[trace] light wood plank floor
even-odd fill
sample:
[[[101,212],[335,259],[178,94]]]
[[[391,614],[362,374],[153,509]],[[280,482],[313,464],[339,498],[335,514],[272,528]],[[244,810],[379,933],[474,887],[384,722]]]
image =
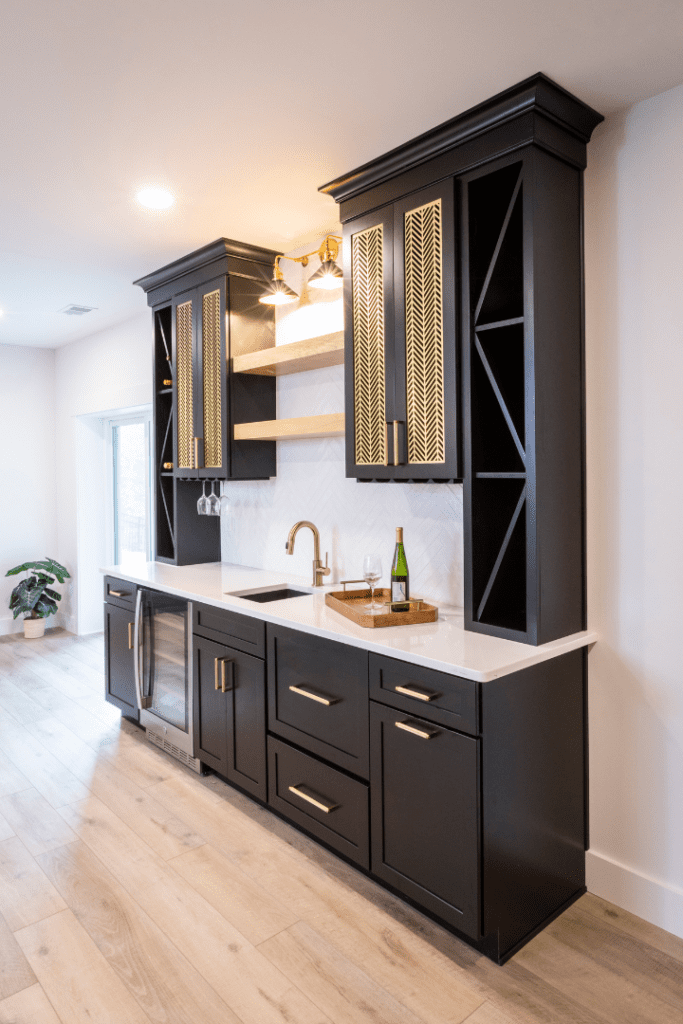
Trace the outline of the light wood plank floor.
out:
[[[43,640],[0,637],[0,1024],[366,1024],[680,1024],[683,1020],[683,941],[587,894],[504,966],[498,967],[215,777],[201,779],[146,743],[143,734],[103,701],[103,637],[80,638],[52,629]]]

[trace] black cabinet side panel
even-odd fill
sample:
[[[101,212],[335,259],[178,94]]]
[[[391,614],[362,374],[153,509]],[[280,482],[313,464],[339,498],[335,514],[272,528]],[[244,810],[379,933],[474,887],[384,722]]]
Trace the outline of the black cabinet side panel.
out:
[[[484,934],[498,931],[501,956],[551,915],[585,885],[584,658],[580,649],[481,686],[482,728],[482,782]]]
[[[532,174],[534,311],[536,514],[536,553],[539,587],[537,641],[538,645],[585,628],[584,572],[584,414],[581,204],[581,172],[539,150],[533,152],[529,170]]]

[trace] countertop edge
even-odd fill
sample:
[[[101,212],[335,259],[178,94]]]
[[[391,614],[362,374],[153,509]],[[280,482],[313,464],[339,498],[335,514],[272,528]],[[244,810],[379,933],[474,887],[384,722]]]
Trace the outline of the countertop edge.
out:
[[[181,587],[150,580],[122,566],[110,566],[99,570],[103,576],[110,575],[144,587],[175,595],[184,599],[220,608],[267,622],[345,644],[391,658],[481,683],[495,680],[586,646],[592,646],[600,637],[594,630],[582,631],[538,647],[529,646],[527,656],[515,661],[508,667],[480,671],[413,652],[400,651],[375,640],[370,636],[357,637],[336,633],[333,629],[306,624],[276,614],[270,609],[227,594],[220,600]],[[281,581],[297,584],[310,591],[310,597],[324,599],[324,593],[339,586],[321,587],[316,591],[300,577],[285,573],[275,573]],[[387,627],[380,631],[384,634],[411,627]],[[516,647],[527,647],[516,642],[503,640],[502,643],[514,643]],[[327,607],[327,612],[337,616],[333,609]],[[348,621],[341,616],[343,624],[348,625]],[[247,570],[254,567],[234,567]],[[376,630],[366,630],[371,635]],[[210,563],[217,565],[226,563]]]

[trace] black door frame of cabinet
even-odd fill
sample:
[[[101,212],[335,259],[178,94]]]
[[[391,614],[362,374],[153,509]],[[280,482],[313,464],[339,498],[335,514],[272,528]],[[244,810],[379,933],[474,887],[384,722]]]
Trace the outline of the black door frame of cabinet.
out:
[[[195,756],[229,781],[265,803],[267,798],[266,757],[266,697],[265,666],[262,660],[194,633],[193,638],[193,683],[196,697],[194,714]],[[246,751],[249,771],[243,756]]]
[[[175,409],[179,408],[177,361],[177,307],[188,301],[192,301],[192,376],[193,398],[193,437],[196,441],[199,467],[181,467],[177,466],[178,452],[178,428],[177,415],[174,419],[174,471],[177,478],[188,480],[229,479],[231,469],[228,424],[229,419],[227,377],[225,369],[227,365],[227,347],[225,315],[228,299],[228,289],[226,275],[221,275],[180,293],[174,296],[172,322],[173,363],[176,368],[174,379],[174,391]],[[222,412],[220,427],[222,461],[220,466],[210,467],[205,466],[204,379],[204,347],[203,298],[217,291],[219,295],[220,366],[218,398]]]
[[[135,619],[134,610],[105,601],[104,608],[105,673],[105,700],[120,709],[125,716],[135,720],[139,720],[139,710],[137,705],[134,672],[133,630]]]
[[[345,390],[346,434],[346,475],[361,480],[395,481],[454,480],[460,477],[459,345],[456,313],[458,300],[455,271],[457,250],[456,211],[453,179],[449,178],[410,194],[392,204],[346,222],[344,226]],[[405,214],[437,201],[441,201],[441,317],[444,439],[445,461],[436,463],[410,463],[408,451],[408,388],[406,323]],[[385,423],[386,437],[386,463],[363,464],[357,462],[356,407],[356,354],[355,345],[352,236],[381,225],[383,240],[382,265],[383,278]]]
[[[381,704],[370,702],[371,750],[370,784],[371,804],[371,871],[375,875],[458,930],[476,940],[481,939],[480,858],[480,740],[413,714],[407,714]],[[428,845],[431,857],[424,860],[420,850]],[[393,763],[387,763],[393,751]]]

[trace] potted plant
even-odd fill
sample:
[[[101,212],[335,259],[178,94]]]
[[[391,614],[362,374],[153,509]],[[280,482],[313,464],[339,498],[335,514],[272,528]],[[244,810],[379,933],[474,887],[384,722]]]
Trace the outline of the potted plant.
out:
[[[12,590],[9,606],[15,620],[20,614],[24,613],[24,634],[26,638],[35,638],[43,636],[45,628],[45,619],[57,611],[57,602],[61,600],[61,594],[52,588],[57,579],[61,585],[70,575],[66,568],[47,556],[44,560],[24,563],[8,571],[5,576],[11,576],[23,572],[31,573]]]

